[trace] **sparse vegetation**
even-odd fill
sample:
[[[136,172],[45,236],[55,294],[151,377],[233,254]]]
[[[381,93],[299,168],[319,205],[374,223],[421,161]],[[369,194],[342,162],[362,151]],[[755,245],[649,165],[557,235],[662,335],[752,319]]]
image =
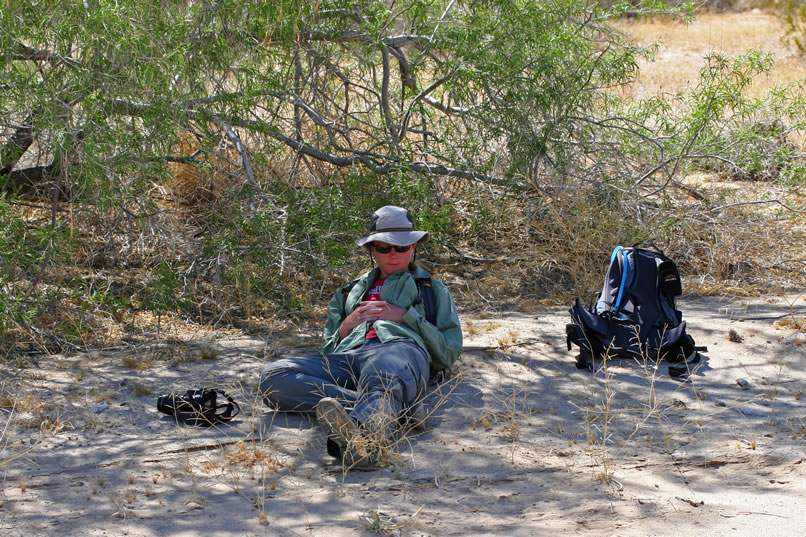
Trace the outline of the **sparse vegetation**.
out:
[[[678,260],[703,293],[803,285],[797,254],[780,252],[777,259],[752,254],[766,244],[759,235],[794,243],[803,240],[801,214],[803,91],[797,83],[771,77],[775,60],[768,52],[712,52],[682,88],[663,81],[653,93],[643,72],[654,51],[627,38],[646,18],[620,20],[621,9],[571,0],[541,4],[405,1],[406,8],[389,12],[377,1],[371,18],[344,18],[323,6],[290,0],[281,6],[267,3],[240,23],[233,5],[209,11],[156,10],[126,1],[94,20],[78,7],[57,17],[24,2],[2,12],[5,33],[0,44],[8,89],[0,105],[2,270],[0,274],[0,347],[15,354],[105,347],[126,340],[178,335],[192,327],[274,329],[318,322],[317,309],[340,281],[366,264],[349,246],[371,209],[388,202],[409,206],[435,238],[419,259],[446,274],[461,305],[468,310],[495,307],[517,295],[522,306],[589,293],[595,288],[602,252],[616,244],[652,239]],[[83,72],[103,73],[108,83],[101,92],[77,91],[71,114],[51,114],[66,86],[84,87]],[[186,39],[206,18],[209,28],[229,28],[226,50],[205,39]],[[181,63],[188,54],[174,52],[189,42],[204,70]],[[252,47],[255,24],[267,33],[271,47]],[[412,28],[407,41],[393,41],[394,27]],[[341,31],[364,36],[339,49]],[[338,134],[326,120],[340,113],[345,118]],[[297,68],[282,73],[272,67],[292,58]],[[138,24],[101,23],[124,15]],[[652,19],[682,28],[679,18]],[[265,89],[298,86],[297,94]],[[375,69],[388,74],[381,82],[371,77]],[[94,25],[110,34],[98,42]],[[738,258],[753,260],[743,267],[731,262]],[[124,66],[138,66],[134,77]]]
[[[380,511],[380,508],[364,513],[361,517],[361,523],[364,528],[378,535],[400,535],[402,530],[416,526],[417,522],[416,519],[422,507],[412,514],[393,516]]]
[[[561,335],[525,334],[501,319],[500,310],[539,313],[576,295],[586,300],[599,288],[604,261],[614,245],[652,239],[680,264],[689,293],[751,297],[805,286],[803,249],[780,247],[804,242],[804,93],[780,26],[753,23],[754,34],[732,17],[723,30],[741,35],[707,35],[708,46],[679,54],[674,78],[650,40],[697,39],[678,13],[648,18],[582,2],[444,1],[362,2],[358,11],[332,9],[333,2],[163,3],[165,14],[125,0],[88,18],[80,3],[43,12],[26,0],[0,9],[0,270],[0,361],[11,373],[0,383],[0,468],[5,472],[50,438],[87,445],[125,429],[168,383],[228,383],[243,406],[242,424],[200,431],[157,420],[134,434],[161,440],[148,448],[147,470],[100,466],[71,485],[115,518],[146,517],[144,503],[184,514],[222,502],[223,493],[236,493],[262,531],[279,531],[282,522],[274,518],[278,496],[293,498],[289,505],[340,501],[352,508],[348,525],[379,534],[404,535],[448,509],[480,517],[490,505],[506,510],[508,498],[498,490],[564,467],[563,484],[584,466],[585,487],[618,491],[620,473],[641,466],[647,451],[680,473],[704,426],[751,409],[740,417],[743,438],[717,447],[763,453],[768,438],[806,439],[806,425],[789,408],[806,390],[786,378],[783,364],[767,383],[745,371],[754,382],[703,390],[697,379],[668,387],[656,363],[610,364],[585,378],[550,361],[565,351]],[[323,465],[323,438],[304,420],[275,428],[239,359],[254,365],[317,342],[326,297],[369,262],[350,247],[372,209],[386,202],[408,205],[434,238],[417,257],[449,285],[462,311],[465,335],[485,342],[467,368],[424,399],[421,413],[400,424],[398,436],[365,439],[389,470],[366,488],[360,474]],[[260,333],[265,345],[235,360],[214,341],[224,334]],[[805,320],[793,301],[788,315],[774,323],[795,350],[804,342]],[[741,325],[713,336],[721,345],[753,353],[761,338]],[[6,478],[2,507],[20,493],[33,497],[50,489],[24,475]],[[428,426],[447,402],[464,438],[448,437]],[[525,518],[550,509],[556,490],[537,490]],[[418,506],[421,491],[442,488],[454,504]],[[315,532],[317,518],[295,515],[295,533]],[[435,459],[420,465],[420,442],[428,442]],[[476,311],[493,312],[498,320],[467,320]],[[108,379],[91,360],[102,360],[117,376]],[[721,466],[723,453],[693,464]],[[574,406],[578,420],[560,418],[562,409]],[[260,5],[251,22],[236,15]],[[97,86],[91,74],[104,73],[107,85]],[[391,414],[378,429],[399,424]],[[112,349],[98,358],[84,350]],[[153,31],[164,14],[165,32]]]

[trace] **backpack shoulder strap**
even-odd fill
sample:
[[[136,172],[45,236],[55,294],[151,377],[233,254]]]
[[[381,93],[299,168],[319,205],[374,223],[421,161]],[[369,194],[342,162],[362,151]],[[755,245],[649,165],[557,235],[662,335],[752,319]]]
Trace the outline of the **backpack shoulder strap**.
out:
[[[424,278],[415,278],[418,290],[418,296],[412,305],[422,302],[424,308],[426,321],[436,326],[437,319],[436,318],[437,307],[436,298],[433,288],[432,281],[430,277]],[[432,363],[430,367],[429,385],[438,385],[448,378],[449,368],[435,368]]]
[[[355,279],[346,285],[342,287],[341,292],[346,295],[350,293],[350,292],[360,279]]]
[[[355,286],[360,279],[356,279],[342,287],[341,291],[344,296],[344,300],[346,301],[347,296]],[[346,312],[342,311],[341,318],[342,322],[346,318],[347,314]]]
[[[618,254],[621,254],[623,262],[622,272],[622,276],[616,300],[613,306],[613,312],[617,314],[619,313],[624,295],[625,288],[631,277],[632,268],[629,261],[628,251],[621,247],[619,247],[613,251],[611,258],[611,263],[617,260]]]
[[[436,312],[437,308],[436,299],[433,289],[432,280],[429,276],[424,278],[414,278],[418,289],[418,296],[413,305],[422,303],[425,311],[426,320],[432,324],[436,325]]]

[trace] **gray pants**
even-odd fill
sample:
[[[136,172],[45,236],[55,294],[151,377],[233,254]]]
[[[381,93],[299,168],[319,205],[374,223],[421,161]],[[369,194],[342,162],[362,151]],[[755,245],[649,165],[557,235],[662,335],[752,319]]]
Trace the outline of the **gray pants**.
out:
[[[343,353],[310,355],[283,359],[273,362],[266,367],[261,375],[260,388],[267,404],[281,410],[294,411],[313,411],[322,397],[331,397],[340,401],[353,419],[374,429],[370,420],[397,420],[403,410],[424,393],[429,379],[429,365],[427,355],[424,350],[411,340],[404,339],[383,343],[376,339],[370,339],[358,348]]]

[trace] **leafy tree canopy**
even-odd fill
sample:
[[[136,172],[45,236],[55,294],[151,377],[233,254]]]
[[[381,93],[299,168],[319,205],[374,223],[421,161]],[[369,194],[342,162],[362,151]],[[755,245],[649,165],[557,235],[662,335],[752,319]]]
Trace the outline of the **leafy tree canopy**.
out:
[[[43,180],[59,178],[73,196],[127,195],[158,176],[170,160],[200,165],[224,143],[237,150],[244,169],[244,184],[258,190],[253,162],[273,162],[279,153],[296,161],[289,181],[321,182],[336,168],[415,172],[497,181],[504,177],[526,177],[538,163],[563,170],[581,155],[567,142],[581,136],[579,118],[592,118],[605,90],[632,78],[639,49],[626,43],[606,22],[615,14],[578,0],[495,0],[487,2],[460,0],[308,0],[147,2],[86,0],[71,2],[20,0],[0,7],[0,46],[1,66],[0,119],[3,129],[0,178],[5,187],[30,187]],[[192,151],[177,152],[177,148],[190,138]]]

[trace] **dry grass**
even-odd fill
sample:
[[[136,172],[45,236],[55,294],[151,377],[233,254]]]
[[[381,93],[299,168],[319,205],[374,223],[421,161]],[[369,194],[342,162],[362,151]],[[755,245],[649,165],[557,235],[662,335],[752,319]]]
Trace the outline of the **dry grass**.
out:
[[[123,358],[126,368],[147,370],[160,360],[175,362],[216,358],[215,348],[188,351],[178,343],[212,338],[228,325],[256,331],[297,329],[318,325],[326,299],[324,287],[332,283],[323,269],[312,283],[310,274],[288,264],[280,283],[317,305],[293,316],[264,293],[254,293],[212,276],[227,259],[204,259],[200,237],[208,226],[199,210],[231,189],[237,155],[223,153],[205,158],[221,167],[216,176],[207,177],[185,164],[172,164],[174,175],[164,186],[155,186],[152,194],[159,209],[144,227],[132,227],[117,211],[77,212],[67,222],[77,239],[75,266],[50,266],[38,290],[59,290],[77,284],[101,291],[114,290],[124,303],[118,307],[80,297],[54,300],[55,305],[36,320],[36,326],[46,333],[64,334],[69,327],[74,335],[68,339],[82,347],[125,346],[161,337],[172,341],[175,348],[164,355],[142,353]],[[437,244],[429,245],[429,255],[420,259],[434,262],[437,277],[448,282],[463,311],[503,308],[534,312],[546,303],[565,304],[572,296],[585,296],[598,287],[607,256],[615,244],[633,236],[614,214],[604,215],[591,225],[583,216],[599,210],[572,193],[569,200],[560,193],[512,196],[487,188],[473,193],[465,181],[442,178],[436,185],[447,196],[455,196],[457,231],[449,240],[461,247],[462,253],[485,261],[460,260]],[[795,268],[780,286],[803,285],[802,258],[772,247],[782,241],[796,243],[804,238],[801,222],[775,213],[781,208],[775,204],[743,207],[710,214],[681,197],[666,216],[680,223],[679,244],[664,245],[690,276],[687,288],[705,294],[756,294],[770,289],[747,274],[770,267],[736,266],[735,259],[768,259],[758,252],[775,251],[782,264]],[[641,63],[641,77],[625,94],[633,99],[682,89],[695,80],[707,52],[738,54],[752,47],[775,52],[778,62],[772,73],[759,79],[753,91],[761,93],[771,86],[801,77],[803,59],[781,42],[785,24],[773,16],[756,10],[738,13],[701,13],[691,26],[667,20],[625,20],[619,25],[640,43],[660,42],[656,61]],[[196,289],[194,319],[168,312],[160,316],[160,336],[156,335],[157,318],[152,312],[136,311],[141,297],[153,276],[152,268],[160,259],[198,259],[184,283]],[[768,184],[754,185],[721,182],[700,173],[685,182],[727,205],[760,199],[786,199],[796,206],[804,201],[799,195]],[[5,333],[5,346],[26,353],[28,348],[68,350],[22,326],[10,326]],[[31,227],[50,219],[49,205],[19,207]],[[283,181],[275,161],[262,170],[263,179]],[[199,148],[187,137],[175,148],[178,154],[189,155]],[[480,212],[489,213],[491,224],[481,221]],[[28,295],[28,290],[20,287],[19,295]]]
[[[748,92],[752,96],[762,96],[771,88],[796,81],[804,77],[804,60],[795,47],[784,45],[782,38],[786,30],[785,22],[774,15],[755,9],[742,12],[714,13],[706,12],[698,14],[694,22],[689,24],[661,19],[627,19],[619,23],[619,27],[641,45],[656,43],[660,46],[653,61],[639,61],[640,75],[637,81],[622,95],[627,98],[640,99],[663,93],[674,94],[695,84],[706,55],[714,53],[736,56],[752,49],[773,53],[776,61],[775,67],[766,76],[758,77]]]

